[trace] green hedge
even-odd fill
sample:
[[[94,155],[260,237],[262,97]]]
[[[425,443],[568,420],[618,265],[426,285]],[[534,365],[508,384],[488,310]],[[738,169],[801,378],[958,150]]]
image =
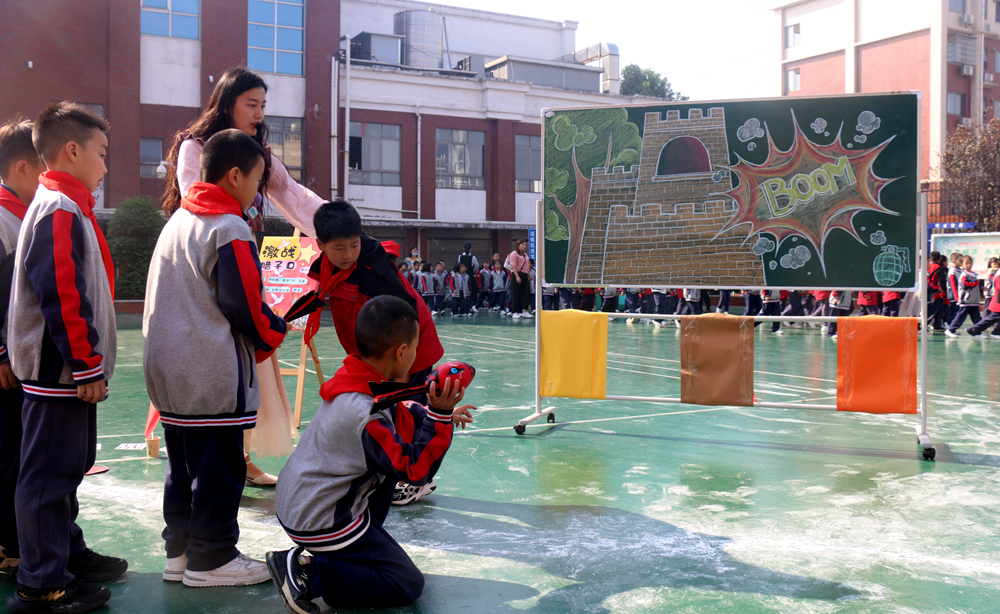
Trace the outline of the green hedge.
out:
[[[144,299],[149,265],[159,234],[164,225],[165,221],[155,200],[147,196],[138,196],[124,200],[114,212],[108,226],[108,243],[117,271],[115,299],[124,300]]]

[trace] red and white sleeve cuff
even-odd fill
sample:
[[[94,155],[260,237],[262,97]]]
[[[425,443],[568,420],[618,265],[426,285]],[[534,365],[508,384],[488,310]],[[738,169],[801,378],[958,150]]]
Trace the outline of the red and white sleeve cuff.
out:
[[[78,385],[83,385],[103,380],[103,365],[97,365],[99,366],[83,371],[74,371],[73,374],[74,382]]]

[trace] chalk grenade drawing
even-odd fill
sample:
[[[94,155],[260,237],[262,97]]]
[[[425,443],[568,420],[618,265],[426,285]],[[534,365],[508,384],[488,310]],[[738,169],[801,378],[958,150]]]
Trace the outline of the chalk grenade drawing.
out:
[[[878,230],[870,235],[870,242],[874,245],[881,245],[885,244],[887,239],[883,230]]]
[[[760,256],[775,249],[775,242],[765,237],[760,237],[754,244],[751,251],[756,255]]]
[[[783,268],[799,269],[811,258],[811,254],[808,248],[804,246],[797,246],[784,255],[780,259],[780,263]]]
[[[856,129],[866,135],[870,134],[875,130],[879,128],[881,120],[872,111],[863,111],[858,118]]]
[[[827,126],[827,121],[822,118],[817,118],[810,126],[814,131],[817,134],[823,133]]]
[[[882,253],[877,256],[873,263],[873,271],[876,282],[882,286],[892,286],[899,282],[904,272],[909,273],[911,269],[909,259],[909,249],[904,247],[898,247],[894,245],[887,245],[882,247]]]

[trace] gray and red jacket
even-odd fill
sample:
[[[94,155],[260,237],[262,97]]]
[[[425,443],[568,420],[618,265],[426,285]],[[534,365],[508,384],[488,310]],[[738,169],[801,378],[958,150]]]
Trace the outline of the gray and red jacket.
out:
[[[20,381],[26,398],[39,401],[75,404],[84,404],[77,396],[77,386],[110,379],[113,373],[117,347],[116,323],[113,302],[113,283],[114,269],[106,243],[93,215],[94,197],[81,182],[68,173],[49,171],[40,175],[40,185],[21,225],[14,265],[12,298],[8,314],[9,330],[18,331],[7,342],[13,373]]]
[[[340,550],[366,533],[371,521],[367,498],[385,481],[424,485],[434,477],[453,439],[452,410],[439,410],[411,402],[396,403],[387,409],[376,410],[369,383],[381,383],[384,376],[355,354],[348,356],[337,373],[320,388],[322,403],[280,474],[276,491],[276,515],[289,537],[297,544],[315,552]]]
[[[9,187],[0,183],[0,264],[0,268],[5,268],[7,259],[13,260],[15,256],[18,235],[20,231],[21,223],[27,211],[27,207]],[[6,346],[7,330],[7,314],[11,298],[13,278],[0,284],[0,363],[9,361],[9,355]]]
[[[262,298],[263,286],[255,241],[238,202],[220,187],[205,183],[194,183],[160,233],[149,267],[143,324],[143,363],[146,387],[153,405],[159,410],[165,428],[176,429],[214,427],[253,428],[260,402],[260,391],[256,375],[256,363],[265,359],[283,342],[287,324],[272,312]]]

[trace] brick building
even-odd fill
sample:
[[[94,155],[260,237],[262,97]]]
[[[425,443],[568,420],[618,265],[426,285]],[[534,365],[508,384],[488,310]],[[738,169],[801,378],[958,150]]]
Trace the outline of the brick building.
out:
[[[921,127],[920,180],[931,183],[936,177],[935,170],[949,130],[958,125],[1000,116],[1000,29],[1000,4],[991,0],[798,0],[779,3],[773,10],[780,15],[782,44],[780,65],[783,96],[919,90],[921,94],[920,123]],[[929,208],[931,221],[952,221],[932,201]]]
[[[37,0],[0,3],[0,19],[7,25],[7,43],[0,57],[0,120],[19,113],[32,117],[52,100],[73,99],[105,115],[112,126],[107,178],[97,201],[105,216],[124,199],[143,193],[158,199],[166,185],[156,174],[176,134],[196,118],[224,70],[242,64],[261,73],[269,86],[266,111],[272,149],[295,178],[325,199],[344,194],[360,209],[367,231],[380,238],[397,240],[405,248],[417,244],[424,259],[454,258],[468,239],[481,257],[509,249],[512,237],[526,236],[534,221],[534,204],[540,195],[541,108],[562,106],[624,104],[634,101],[617,95],[618,57],[615,45],[601,44],[578,50],[575,41],[576,22],[543,20],[406,0],[94,0],[72,3]]]

